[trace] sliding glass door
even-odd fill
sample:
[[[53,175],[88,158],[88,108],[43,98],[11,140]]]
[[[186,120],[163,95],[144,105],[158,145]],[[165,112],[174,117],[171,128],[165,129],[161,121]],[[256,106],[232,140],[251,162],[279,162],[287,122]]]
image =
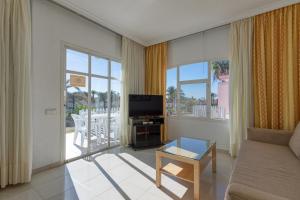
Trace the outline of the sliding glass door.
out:
[[[65,159],[67,160],[83,156],[89,153],[93,153],[105,148],[118,145],[120,141],[120,105],[121,83],[121,76],[122,68],[119,62],[106,58],[101,57],[96,55],[67,48],[65,52],[66,57],[65,80],[65,114],[64,112],[65,120]]]

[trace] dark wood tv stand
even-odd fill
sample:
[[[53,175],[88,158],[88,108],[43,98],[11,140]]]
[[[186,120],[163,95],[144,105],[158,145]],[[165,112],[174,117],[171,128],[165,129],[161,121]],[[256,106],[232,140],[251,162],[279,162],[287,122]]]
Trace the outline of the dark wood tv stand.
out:
[[[132,146],[134,149],[141,148],[145,148],[150,147],[157,146],[161,145],[161,134],[164,122],[164,118],[161,116],[144,116],[142,117],[131,117],[130,116],[129,121],[131,136],[131,140]]]

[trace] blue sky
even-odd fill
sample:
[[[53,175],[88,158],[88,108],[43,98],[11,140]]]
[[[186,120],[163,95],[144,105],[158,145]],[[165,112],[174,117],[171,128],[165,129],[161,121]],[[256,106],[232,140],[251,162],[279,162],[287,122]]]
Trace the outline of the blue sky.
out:
[[[88,56],[87,54],[72,50],[68,49],[67,50],[67,57],[66,61],[67,66],[67,70],[69,70],[81,72],[88,73]],[[106,59],[96,57],[92,56],[91,59],[91,68],[92,74],[100,75],[104,76],[108,76],[108,71],[109,61]],[[92,77],[91,84],[91,89],[100,92],[106,92],[108,87],[108,83],[107,79],[93,78]],[[112,77],[118,78],[120,81],[121,77],[121,64],[117,62],[113,61],[111,61],[111,73]],[[112,90],[120,92],[120,85],[119,81],[112,81],[111,88]],[[88,91],[88,79],[86,76],[86,87],[79,88],[83,91]],[[70,88],[68,92],[72,92],[76,91],[74,88]],[[66,77],[67,81],[70,77],[70,74],[67,74]]]
[[[180,81],[186,80],[203,79],[207,78],[208,74],[208,62],[203,62],[201,63],[197,63],[185,65],[180,66]],[[68,49],[67,52],[67,69],[69,70],[81,72],[88,73],[88,55],[74,50]],[[91,59],[91,69],[92,73],[97,75],[108,76],[108,68],[109,60],[92,56]],[[206,89],[205,84],[190,84],[182,86],[184,92],[187,97],[201,98],[206,96]],[[107,86],[108,84],[106,79],[93,78],[91,85],[92,90],[100,91],[103,92],[107,91]],[[170,86],[177,86],[177,79],[176,75],[177,71],[175,67],[167,70],[167,88]],[[116,78],[121,79],[121,64],[112,60],[111,65],[111,72],[112,76]],[[112,81],[111,89],[120,92],[120,85],[118,81]],[[212,85],[212,92],[217,93],[218,81],[213,81],[211,85]],[[88,91],[88,80],[86,76],[86,88],[79,88],[83,91]],[[75,91],[74,87],[73,89],[69,89],[69,93]],[[67,74],[67,79],[69,79],[69,74]]]
[[[202,63],[196,63],[187,65],[183,65],[179,67],[180,75],[180,81],[198,79],[206,79],[208,76],[208,65],[207,61]],[[206,85],[204,84],[189,84],[187,85],[183,85],[182,88],[183,91],[187,97],[201,98],[206,96]],[[176,68],[172,68],[167,70],[167,87],[172,86],[176,87],[177,83],[177,70]],[[218,83],[217,79],[216,81],[212,81],[211,86],[212,84],[212,91],[213,93],[217,93]]]

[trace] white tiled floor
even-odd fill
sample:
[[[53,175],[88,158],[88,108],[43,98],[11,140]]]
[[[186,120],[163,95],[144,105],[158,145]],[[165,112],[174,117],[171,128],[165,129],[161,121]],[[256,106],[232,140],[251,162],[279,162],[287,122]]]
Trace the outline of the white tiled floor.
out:
[[[75,144],[73,143],[74,139],[74,132],[71,132],[66,134],[66,159],[70,159],[78,157],[86,153],[87,149],[87,139],[84,139],[83,145],[81,147],[81,135],[79,134],[76,140],[76,142]],[[97,141],[97,138],[94,136],[92,136],[92,140],[91,145],[92,150],[98,151],[99,149],[103,149],[108,147],[107,138],[102,138],[101,143],[98,144],[96,141]],[[113,140],[112,138],[111,140],[111,146],[120,144],[119,143],[119,139]]]
[[[74,132],[72,132],[67,134],[66,135],[66,159],[74,158],[79,156],[83,154],[84,154],[84,147],[85,149],[87,145],[87,141],[85,141],[83,147],[80,148],[80,134],[77,138],[76,143],[77,144],[79,145],[77,146],[73,144],[74,138]]]
[[[144,150],[140,151],[134,151],[128,148],[117,148],[95,155],[88,161],[82,159],[67,164],[63,166],[34,175],[31,183],[14,187],[10,187],[4,190],[0,190],[0,200],[74,200],[106,200],[137,199],[148,200],[192,199],[193,195],[193,189],[192,184],[165,176],[162,177],[162,183],[163,187],[159,189],[155,187],[155,149]],[[225,153],[218,152],[217,157],[217,174],[212,174],[209,165],[201,176],[201,198],[209,200],[214,199],[222,200],[224,195],[232,167],[232,159]]]

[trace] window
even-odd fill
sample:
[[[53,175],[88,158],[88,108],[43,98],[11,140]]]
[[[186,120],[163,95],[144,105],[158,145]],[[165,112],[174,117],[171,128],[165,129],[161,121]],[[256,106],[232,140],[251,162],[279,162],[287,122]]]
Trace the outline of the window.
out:
[[[91,73],[95,75],[108,76],[108,68],[109,64],[108,66],[109,61],[106,59],[101,58],[93,56],[91,56]]]
[[[166,100],[167,106],[166,104],[167,113],[170,115],[176,115],[176,109],[177,91],[177,68],[174,68],[167,70],[167,89]]]
[[[219,61],[215,61],[211,62],[211,93],[210,91],[211,99],[211,110],[210,117],[213,119],[229,119],[229,61],[227,60],[223,60]]]
[[[191,80],[204,79],[208,79],[208,62],[203,62],[199,63],[196,63],[185,65],[180,66],[179,69],[180,73],[179,80],[182,81]]]
[[[72,71],[87,73],[88,73],[88,55],[84,53],[76,51],[69,49],[67,49],[66,54],[67,54],[66,65],[66,69]]]
[[[229,60],[218,60],[216,61],[207,61],[178,66],[167,70],[167,95],[166,93],[167,106],[166,106],[168,115],[175,115],[195,117],[215,119],[229,119],[229,104],[228,100],[229,96]]]
[[[207,84],[205,83],[186,83],[188,84],[183,83],[185,84],[180,84],[181,93],[180,94],[180,110],[181,114],[187,116],[206,117],[207,96],[206,92]]]

